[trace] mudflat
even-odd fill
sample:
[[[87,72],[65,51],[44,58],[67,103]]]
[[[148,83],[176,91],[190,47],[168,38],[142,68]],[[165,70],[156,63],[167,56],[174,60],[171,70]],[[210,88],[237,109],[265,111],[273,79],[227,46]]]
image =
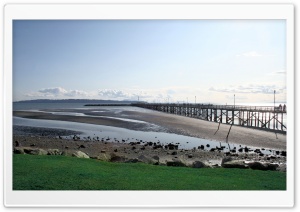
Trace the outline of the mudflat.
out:
[[[64,112],[84,113],[87,116],[59,115],[45,112],[23,111],[14,111],[12,115],[19,117],[35,119],[60,120],[74,122],[87,123],[117,127],[135,130],[147,131],[145,123],[131,122],[124,120],[109,118],[112,117],[124,117],[127,119],[137,120],[157,125],[161,127],[158,130],[163,128],[165,132],[172,133],[223,142],[226,142],[226,138],[228,134],[228,143],[230,143],[253,146],[262,148],[266,148],[282,150],[286,150],[286,135],[283,134],[248,128],[233,125],[229,133],[230,125],[216,123],[193,118],[175,115],[156,111],[148,110],[137,111],[131,110],[126,110],[122,111],[117,114],[106,111],[100,113],[94,112],[90,109],[86,110],[76,109],[66,109],[57,111]]]

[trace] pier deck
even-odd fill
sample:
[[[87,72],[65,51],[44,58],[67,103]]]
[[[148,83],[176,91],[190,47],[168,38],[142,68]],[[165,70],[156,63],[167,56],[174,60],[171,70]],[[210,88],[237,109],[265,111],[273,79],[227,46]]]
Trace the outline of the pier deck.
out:
[[[134,106],[150,109],[173,114],[196,118],[204,120],[233,125],[237,125],[245,127],[249,127],[259,129],[277,132],[286,133],[287,128],[285,123],[287,113],[286,108],[278,107],[251,106],[225,105],[199,104],[172,104],[144,103],[131,104]]]

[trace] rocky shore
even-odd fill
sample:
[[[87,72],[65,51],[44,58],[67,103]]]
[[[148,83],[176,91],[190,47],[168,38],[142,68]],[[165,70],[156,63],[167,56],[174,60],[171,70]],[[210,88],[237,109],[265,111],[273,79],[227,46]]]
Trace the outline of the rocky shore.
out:
[[[200,146],[191,150],[179,149],[175,144],[162,145],[158,143],[143,141],[139,141],[127,143],[120,141],[116,141],[113,139],[96,141],[92,139],[86,140],[80,139],[75,136],[71,139],[65,139],[59,136],[55,137],[47,135],[41,136],[36,136],[21,135],[13,137],[13,153],[18,154],[47,155],[56,155],[69,156],[93,159],[112,162],[134,163],[139,162],[156,165],[177,166],[183,166],[197,168],[216,168],[220,167],[227,168],[249,168],[263,170],[269,170],[286,171],[286,152],[280,151],[275,155],[262,155],[256,151],[246,152],[223,152],[217,149],[210,151],[203,150]]]

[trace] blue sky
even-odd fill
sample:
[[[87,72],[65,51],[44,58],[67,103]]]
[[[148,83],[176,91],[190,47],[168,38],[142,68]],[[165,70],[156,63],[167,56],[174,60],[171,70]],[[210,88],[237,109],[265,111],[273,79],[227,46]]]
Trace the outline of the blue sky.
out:
[[[235,93],[237,103],[272,102],[275,89],[277,101],[286,102],[286,33],[284,20],[141,20],[57,21],[36,21],[20,20],[13,23],[13,101],[45,98],[56,99],[80,98],[121,100],[126,99],[136,100],[138,99],[151,102],[187,102],[194,103],[196,98],[197,103],[206,102],[224,104],[233,104],[233,97]]]

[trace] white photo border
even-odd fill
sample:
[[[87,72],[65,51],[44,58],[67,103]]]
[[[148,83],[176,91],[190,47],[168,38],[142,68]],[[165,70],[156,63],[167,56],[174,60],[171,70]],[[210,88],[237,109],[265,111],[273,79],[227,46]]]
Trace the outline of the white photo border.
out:
[[[294,6],[290,4],[177,4],[117,4],[7,4],[4,8],[4,101],[4,148],[4,203],[6,207],[293,207],[294,203],[294,145],[294,38]],[[223,20],[240,19],[260,20],[267,19],[286,19],[286,34],[287,92],[287,102],[289,109],[287,124],[289,128],[287,135],[287,191],[13,191],[12,186],[12,89],[12,60],[12,38],[13,20],[100,20],[102,19],[118,20],[151,19],[219,19]]]

